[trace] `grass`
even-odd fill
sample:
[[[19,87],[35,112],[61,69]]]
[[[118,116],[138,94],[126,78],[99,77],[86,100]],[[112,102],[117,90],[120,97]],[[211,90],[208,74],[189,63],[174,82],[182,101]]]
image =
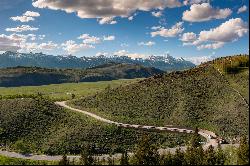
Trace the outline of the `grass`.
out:
[[[38,161],[26,159],[23,159],[8,157],[0,155],[0,165],[58,165],[58,162],[50,161]]]
[[[29,98],[19,99],[4,99],[0,100],[0,144],[6,149],[10,149],[20,153],[33,153],[54,155],[67,153],[68,154],[78,154],[82,151],[82,147],[86,144],[90,144],[93,145],[93,153],[100,154],[118,153],[125,149],[132,150],[134,146],[143,135],[150,135],[155,142],[162,148],[169,146],[184,145],[186,140],[190,140],[189,136],[182,134],[176,139],[176,134],[170,134],[144,131],[120,128],[114,125],[107,124],[86,116],[80,113],[66,110],[56,105],[49,100],[39,97],[34,99]]]
[[[31,94],[36,94],[40,93],[44,95],[45,97],[49,97],[53,100],[55,101],[72,99],[72,93],[73,95],[74,93],[76,98],[85,97],[90,95],[94,95],[94,94],[103,90],[108,87],[114,88],[119,86],[123,84],[128,84],[137,81],[141,79],[119,79],[121,80],[105,81],[93,82],[73,83],[55,84],[39,86],[32,86],[12,87],[8,88],[2,87],[0,87],[0,94],[3,96],[11,95],[24,94],[30,95]]]

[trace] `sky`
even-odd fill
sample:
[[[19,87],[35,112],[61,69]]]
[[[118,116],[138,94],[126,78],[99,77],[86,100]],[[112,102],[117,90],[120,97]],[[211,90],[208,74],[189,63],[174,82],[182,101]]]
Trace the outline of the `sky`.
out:
[[[174,57],[178,58],[182,57],[197,64],[215,57],[248,53],[249,51],[249,4],[248,0],[70,0],[0,0],[0,52],[8,51],[29,52],[41,52],[53,55],[96,56],[101,55],[110,56],[114,55],[123,56],[128,56],[132,58],[146,58],[152,55],[164,55],[169,54]]]

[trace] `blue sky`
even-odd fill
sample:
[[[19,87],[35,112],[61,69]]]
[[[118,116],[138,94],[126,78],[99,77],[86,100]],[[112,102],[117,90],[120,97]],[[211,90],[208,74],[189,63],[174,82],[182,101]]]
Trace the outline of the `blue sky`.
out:
[[[183,57],[196,63],[206,60],[212,57],[230,55],[249,52],[249,34],[248,30],[249,8],[249,4],[248,0],[154,0],[106,0],[102,1],[88,0],[74,0],[70,1],[62,0],[0,0],[0,51],[39,52],[56,55],[66,55],[71,54],[77,56],[93,56],[101,54],[108,55],[126,55],[133,58],[140,57],[146,58],[150,55],[161,55],[169,53],[173,57]]]

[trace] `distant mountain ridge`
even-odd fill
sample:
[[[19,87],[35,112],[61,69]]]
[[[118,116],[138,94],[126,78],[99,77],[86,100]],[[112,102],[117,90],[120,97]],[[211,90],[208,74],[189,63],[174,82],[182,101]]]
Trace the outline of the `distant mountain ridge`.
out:
[[[125,79],[142,78],[149,77],[155,75],[164,73],[164,71],[154,68],[144,67],[140,65],[132,64],[109,63],[104,65],[93,68],[83,69],[53,69],[37,67],[12,67],[0,69],[0,86],[6,87],[23,86],[32,86],[52,84],[68,83],[77,82],[88,82],[105,81],[121,79]]]
[[[118,63],[124,63],[137,64],[142,65],[146,67],[154,67],[166,71],[170,71],[188,69],[196,66],[192,63],[183,59],[184,58],[177,59],[169,55],[165,56],[153,56],[153,55],[148,58],[144,59],[140,58],[133,59],[129,57],[125,56],[117,56],[115,55],[111,57],[107,57],[103,55],[91,57],[87,57],[65,56],[58,56],[48,55],[41,53],[24,53],[12,52],[8,51],[0,55],[0,68],[12,67],[21,66],[32,66],[48,68],[89,68],[97,66],[106,64],[111,62]]]

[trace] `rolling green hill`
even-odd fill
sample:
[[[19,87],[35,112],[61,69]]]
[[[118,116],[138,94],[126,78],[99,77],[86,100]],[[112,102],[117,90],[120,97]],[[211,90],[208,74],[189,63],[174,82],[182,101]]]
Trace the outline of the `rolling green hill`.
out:
[[[208,63],[203,64],[193,69],[180,72],[174,72],[167,74],[162,74],[151,77],[129,85],[107,90],[99,93],[96,95],[76,100],[70,103],[76,107],[83,109],[88,108],[93,112],[116,121],[120,121],[126,123],[134,123],[151,125],[177,125],[191,127],[199,127],[213,131],[227,138],[231,138],[248,132],[248,105],[246,101],[248,98],[243,100],[242,96],[247,98],[249,90],[248,83],[249,74],[248,67],[249,56],[236,56],[229,58],[229,57],[218,59]],[[226,61],[230,59],[236,63],[235,68],[241,68],[241,70],[234,70],[234,72],[220,72],[218,64],[222,61]],[[244,64],[243,67],[239,64]]]
[[[4,87],[27,86],[33,86],[53,84],[67,83],[80,82],[91,82],[113,80],[121,79],[125,79],[140,78],[149,77],[153,75],[162,73],[164,72],[158,69],[148,67],[148,68],[138,65],[132,64],[128,64],[108,63],[110,64],[103,65],[98,67],[86,69],[51,69],[35,67],[18,67],[12,68],[0,69],[0,86]]]
[[[185,140],[191,139],[184,134],[180,136],[176,140],[176,134],[167,134],[150,132],[120,128],[114,125],[109,125],[88,117],[80,113],[77,113],[63,109],[47,99],[37,96],[31,97],[27,96],[22,98],[8,99],[0,99],[0,148],[5,148],[10,149],[24,153],[34,152],[37,153],[42,153],[54,155],[55,154],[78,154],[81,152],[84,145],[88,144],[92,145],[92,149],[93,153],[103,153],[108,154],[114,152],[121,152],[121,148],[131,149],[144,134],[150,135],[155,142],[161,147],[172,146],[183,144]]]

